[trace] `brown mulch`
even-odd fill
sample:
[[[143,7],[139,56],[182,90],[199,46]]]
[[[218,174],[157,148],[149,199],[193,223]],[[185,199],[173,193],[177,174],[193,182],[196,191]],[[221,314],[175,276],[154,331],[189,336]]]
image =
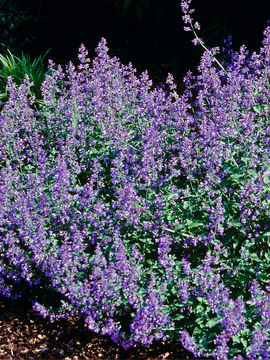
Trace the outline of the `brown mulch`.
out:
[[[52,323],[47,319],[45,319],[32,309],[30,303],[23,300],[19,300],[13,301],[0,296],[0,359],[6,360],[29,359],[27,360],[44,359],[61,359],[65,360],[100,359],[131,359],[144,360],[173,359],[190,360],[194,359],[193,355],[184,350],[180,345],[173,348],[168,343],[160,343],[149,348],[137,347],[139,348],[125,350],[111,341],[109,336],[99,336],[87,329],[86,325],[82,321],[75,318],[71,318],[67,320],[62,319]]]

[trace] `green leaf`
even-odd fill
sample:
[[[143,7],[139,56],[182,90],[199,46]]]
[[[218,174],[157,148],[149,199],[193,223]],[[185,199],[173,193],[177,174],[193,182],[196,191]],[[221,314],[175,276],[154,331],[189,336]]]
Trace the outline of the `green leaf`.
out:
[[[234,342],[235,343],[239,344],[241,341],[241,336],[238,334],[234,334],[232,337],[232,339]]]
[[[242,159],[241,160],[247,165],[249,163],[250,159],[249,157],[244,156],[240,158]]]
[[[206,327],[211,328],[215,327],[219,322],[219,319],[215,318],[214,319],[210,319],[206,324]]]
[[[176,197],[178,194],[176,193],[172,193],[167,196],[167,201],[171,200],[171,199]]]
[[[187,224],[190,229],[202,226],[204,225],[201,221],[197,220],[189,220],[188,219]]]
[[[269,184],[270,178],[268,174],[266,173],[264,173],[263,176],[263,180],[265,184]]]
[[[195,313],[199,314],[204,312],[205,310],[205,309],[202,305],[198,305],[197,304]]]
[[[261,106],[254,106],[253,108],[255,112],[259,113],[260,115],[261,111]]]
[[[175,231],[176,231],[180,230],[184,228],[184,225],[182,224],[179,224],[175,225]]]
[[[208,304],[207,298],[206,300],[204,297],[199,296],[198,298],[197,296],[197,300],[201,303]]]
[[[252,253],[250,254],[249,255],[250,259],[254,260],[258,262],[259,262],[263,261],[258,257],[257,253]]]
[[[238,228],[242,227],[242,223],[238,221],[234,220],[231,220],[231,226],[237,228]]]
[[[188,201],[184,201],[183,206],[184,211],[185,210],[189,207],[190,207],[190,203]]]
[[[243,344],[244,348],[247,348],[248,344],[247,340],[242,338],[241,339],[241,343]]]
[[[185,318],[185,316],[181,314],[177,314],[174,318],[175,321],[179,321]]]

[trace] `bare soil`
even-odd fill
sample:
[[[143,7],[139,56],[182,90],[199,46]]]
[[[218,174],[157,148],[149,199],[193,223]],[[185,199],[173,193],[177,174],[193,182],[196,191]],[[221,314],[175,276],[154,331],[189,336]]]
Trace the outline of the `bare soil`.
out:
[[[5,360],[12,360],[25,359],[30,360],[41,359],[45,360],[50,359],[76,360],[89,359],[93,360],[98,359],[122,359],[151,360],[162,359],[195,360],[194,356],[188,352],[179,345],[173,348],[169,343],[159,343],[148,348],[140,347],[126,350],[112,342],[108,336],[100,336],[90,331],[82,321],[76,318],[72,318],[65,320],[59,320],[52,323],[47,319],[45,319],[32,309],[30,303],[23,300],[18,300],[14,301],[0,296],[0,359]]]

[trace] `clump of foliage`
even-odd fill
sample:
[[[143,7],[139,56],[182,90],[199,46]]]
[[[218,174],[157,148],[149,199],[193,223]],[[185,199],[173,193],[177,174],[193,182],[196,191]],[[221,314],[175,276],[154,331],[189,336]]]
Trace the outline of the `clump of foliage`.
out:
[[[40,56],[32,61],[29,55],[22,52],[21,58],[14,55],[8,50],[7,51],[8,55],[4,56],[5,55],[0,54],[0,100],[5,103],[8,97],[7,88],[7,80],[9,76],[12,76],[13,80],[17,85],[21,85],[23,81],[26,74],[29,76],[29,80],[34,83],[31,88],[31,92],[35,97],[35,101],[36,103],[40,102],[41,98],[41,86],[45,78],[46,74],[50,73],[51,70],[45,71],[44,66],[44,60],[49,50],[43,55],[45,56]]]
[[[50,71],[42,85],[42,102],[36,112],[32,108],[31,83],[28,75],[18,88],[9,76],[7,89],[9,97],[0,115],[0,293],[13,298],[27,291],[35,309],[43,316],[53,320],[75,314],[84,319],[90,330],[111,336],[112,340],[127,348],[140,343],[146,346],[160,340],[179,342],[196,356],[238,360],[249,359],[268,359],[270,351],[269,335],[270,323],[270,234],[269,230],[270,180],[270,137],[269,111],[270,27],[266,27],[260,52],[249,55],[245,45],[238,52],[228,51],[228,58],[217,64],[215,58],[218,49],[205,49],[198,68],[199,74],[196,78],[189,72],[185,78],[186,91],[179,97],[171,74],[167,77],[168,92],[161,88],[153,88],[146,72],[138,76],[132,66],[123,66],[118,59],[109,57],[105,39],[100,40],[91,68],[85,47],[80,47],[78,69],[70,62],[65,69],[50,62]],[[181,3],[185,22],[195,34],[200,24],[193,24],[188,0]],[[196,34],[195,43],[203,44]],[[46,300],[39,293],[47,292]],[[189,100],[196,92],[195,102]]]

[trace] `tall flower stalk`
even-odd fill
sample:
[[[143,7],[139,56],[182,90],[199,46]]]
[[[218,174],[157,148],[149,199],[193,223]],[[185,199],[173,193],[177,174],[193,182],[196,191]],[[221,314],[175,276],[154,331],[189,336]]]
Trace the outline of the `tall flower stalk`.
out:
[[[222,64],[221,64],[205,45],[204,41],[198,36],[196,30],[200,30],[201,28],[200,24],[197,21],[194,23],[191,15],[194,13],[195,9],[190,9],[190,5],[192,1],[193,0],[182,0],[181,2],[181,6],[183,15],[182,18],[184,22],[187,26],[184,26],[184,30],[190,32],[188,31],[192,31],[195,37],[192,41],[194,45],[196,45],[200,44],[206,52],[207,51],[213,57],[215,61],[226,74],[226,71]]]

